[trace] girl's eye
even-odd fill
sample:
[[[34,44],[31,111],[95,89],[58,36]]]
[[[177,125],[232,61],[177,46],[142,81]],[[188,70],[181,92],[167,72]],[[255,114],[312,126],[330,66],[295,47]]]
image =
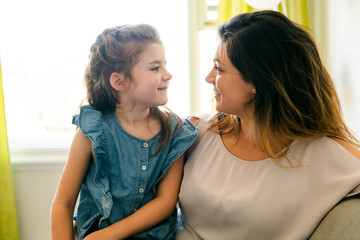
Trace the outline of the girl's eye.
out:
[[[155,67],[150,70],[154,71],[159,71],[160,67]]]

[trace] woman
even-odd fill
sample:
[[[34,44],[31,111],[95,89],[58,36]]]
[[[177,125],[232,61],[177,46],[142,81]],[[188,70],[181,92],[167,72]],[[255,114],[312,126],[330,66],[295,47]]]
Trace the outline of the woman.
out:
[[[331,208],[344,197],[360,193],[360,159],[359,143],[342,119],[339,101],[334,85],[320,58],[316,45],[308,32],[276,11],[261,11],[238,15],[218,27],[219,41],[214,60],[214,66],[205,80],[214,86],[217,114],[213,116],[202,116],[195,120],[200,130],[199,138],[188,154],[179,199],[183,220],[182,230],[177,231],[177,240],[201,239],[211,240],[226,239],[305,239],[309,237],[320,221]]]

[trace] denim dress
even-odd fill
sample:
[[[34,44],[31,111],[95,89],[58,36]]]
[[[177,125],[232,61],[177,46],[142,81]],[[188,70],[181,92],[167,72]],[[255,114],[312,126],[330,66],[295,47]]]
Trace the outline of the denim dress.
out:
[[[163,150],[155,156],[152,155],[157,151],[160,133],[149,139],[145,140],[132,136],[123,129],[114,114],[104,114],[87,105],[81,107],[77,123],[83,135],[92,141],[95,160],[89,167],[87,174],[81,186],[79,203],[77,211],[77,227],[79,238],[81,240],[86,236],[88,230],[94,227],[102,229],[127,217],[156,197],[159,182],[163,179],[172,163],[192,145],[198,135],[198,129],[187,119],[183,120],[183,125],[177,132],[177,119],[172,115],[170,119],[171,131],[171,139]],[[174,213],[157,225],[146,231],[133,236],[133,238],[146,239],[174,239],[177,221],[176,210]]]

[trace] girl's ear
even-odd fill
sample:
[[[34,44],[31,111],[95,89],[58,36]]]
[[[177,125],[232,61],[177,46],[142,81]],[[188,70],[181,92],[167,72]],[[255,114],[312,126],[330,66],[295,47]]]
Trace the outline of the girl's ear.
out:
[[[118,91],[126,91],[127,89],[127,82],[124,74],[122,73],[113,72],[110,77],[110,83],[113,88]]]

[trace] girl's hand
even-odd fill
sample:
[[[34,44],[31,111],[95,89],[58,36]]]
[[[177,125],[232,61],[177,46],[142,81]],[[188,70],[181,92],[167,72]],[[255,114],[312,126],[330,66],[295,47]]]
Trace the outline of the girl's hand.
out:
[[[77,231],[77,222],[75,219],[73,222],[73,231],[74,235],[73,236],[73,240],[79,240],[78,234]]]
[[[143,206],[137,211],[129,216],[103,229],[93,232],[83,240],[111,240],[126,239],[136,234],[144,231],[154,226],[169,216],[175,211],[182,174],[184,159],[184,153],[178,159],[173,162],[164,178],[160,182],[158,188],[157,196],[152,200]]]
[[[84,240],[119,240],[113,236],[107,231],[106,232],[106,227],[105,229],[99,230],[92,233],[85,237]]]

